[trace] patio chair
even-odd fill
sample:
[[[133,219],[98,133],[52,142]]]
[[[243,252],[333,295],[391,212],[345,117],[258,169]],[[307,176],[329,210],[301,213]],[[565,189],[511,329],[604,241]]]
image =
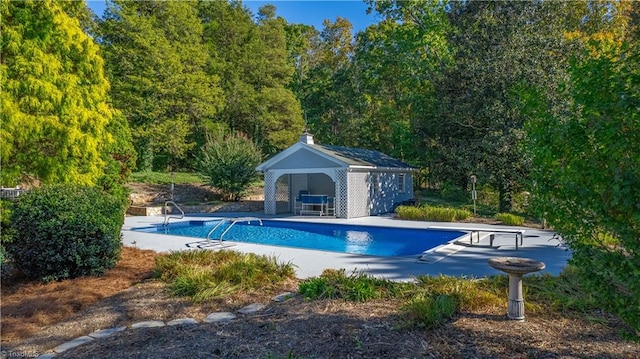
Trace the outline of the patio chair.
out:
[[[328,197],[325,211],[326,215],[335,216],[335,197]]]
[[[302,199],[303,195],[308,195],[310,191],[306,190],[300,190],[298,195],[294,200],[294,215],[299,214],[299,213],[302,209]]]

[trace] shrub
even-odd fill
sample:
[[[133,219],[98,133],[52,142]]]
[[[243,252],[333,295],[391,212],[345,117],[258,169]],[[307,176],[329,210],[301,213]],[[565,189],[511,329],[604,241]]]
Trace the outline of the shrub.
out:
[[[466,219],[473,216],[473,215],[469,210],[444,207],[437,207],[424,205],[420,207],[408,206],[400,206],[395,209],[400,219],[417,220],[429,221],[450,222]]]
[[[93,187],[85,187],[66,184],[43,187],[32,190],[21,196],[15,204],[11,219],[13,238],[6,246],[7,251],[17,269],[27,276],[45,281],[58,280],[87,275],[98,275],[109,269],[114,267],[119,257],[121,246],[120,233],[124,219],[124,209],[120,200]]]
[[[206,250],[199,250],[195,251],[188,251],[174,252],[157,258],[155,272],[156,276],[168,283],[174,295],[190,297],[196,303],[218,298],[244,290],[249,291],[258,290],[262,292],[270,290],[273,285],[294,277],[295,273],[292,265],[287,263],[280,263],[273,257],[239,253],[234,251],[222,250],[217,252]]]
[[[433,328],[442,324],[453,317],[457,310],[457,304],[455,298],[449,295],[429,295],[427,296],[417,296],[406,304],[403,308],[414,324],[427,328]]]
[[[496,215],[496,219],[506,225],[521,226],[524,222],[524,218],[519,216],[508,213],[499,213],[497,214]]]
[[[221,139],[208,142],[202,150],[199,167],[200,173],[206,180],[209,185],[215,187],[221,191],[225,200],[239,200],[242,194],[257,177],[256,166],[259,165],[262,159],[262,153],[254,143],[248,138],[240,134],[236,134]]]
[[[330,269],[326,269],[319,278],[309,278],[300,283],[299,288],[299,293],[305,297],[310,299],[327,298],[339,298],[351,301],[362,302],[374,299],[386,297],[393,297],[398,284],[382,279],[378,279],[362,273],[354,273],[351,275],[346,275],[344,269],[336,270]]]

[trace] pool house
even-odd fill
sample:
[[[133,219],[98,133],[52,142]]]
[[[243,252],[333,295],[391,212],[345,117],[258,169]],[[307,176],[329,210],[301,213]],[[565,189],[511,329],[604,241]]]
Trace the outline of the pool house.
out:
[[[316,144],[311,134],[304,133],[298,142],[259,165],[256,169],[264,174],[264,212],[270,215],[287,213],[302,215],[334,216],[340,218],[348,218],[363,217],[391,212],[397,205],[403,202],[413,200],[413,173],[416,168],[380,152],[371,150]]]

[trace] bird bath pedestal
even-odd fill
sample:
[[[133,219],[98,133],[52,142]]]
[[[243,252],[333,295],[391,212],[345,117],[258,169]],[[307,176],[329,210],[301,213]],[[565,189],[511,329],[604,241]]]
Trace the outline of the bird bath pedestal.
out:
[[[507,273],[509,276],[509,295],[508,312],[507,316],[509,319],[523,321],[524,319],[524,305],[522,285],[522,276],[525,274],[539,271],[545,268],[545,263],[531,259],[518,257],[496,257],[488,260],[489,265],[494,268]]]

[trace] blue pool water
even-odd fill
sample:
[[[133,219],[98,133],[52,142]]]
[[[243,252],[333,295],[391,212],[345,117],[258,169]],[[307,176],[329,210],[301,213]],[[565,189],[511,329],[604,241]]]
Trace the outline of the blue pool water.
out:
[[[419,255],[427,250],[448,242],[465,234],[459,231],[369,226],[285,221],[262,220],[262,226],[255,220],[249,223],[243,222],[236,223],[222,238],[226,241],[230,241],[321,250],[386,257]],[[210,231],[220,220],[209,221],[189,221],[172,223],[166,227],[160,226],[153,227],[135,228],[133,230],[188,237],[206,238]],[[210,237],[217,240],[229,224],[223,222]]]

